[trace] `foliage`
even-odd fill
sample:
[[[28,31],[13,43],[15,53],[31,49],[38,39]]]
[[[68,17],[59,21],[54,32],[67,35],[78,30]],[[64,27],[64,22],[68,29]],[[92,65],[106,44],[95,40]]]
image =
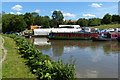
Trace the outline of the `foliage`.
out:
[[[2,16],[0,12],[0,32],[1,34],[2,26]]]
[[[57,21],[53,19],[51,20],[50,21],[50,26],[54,28],[57,28],[58,26]]]
[[[50,18],[48,16],[44,16],[44,17],[37,15],[34,20],[34,25],[40,25],[44,28],[48,28],[50,24],[50,22],[49,24]]]
[[[24,15],[24,19],[26,23],[28,28],[29,28],[29,26],[33,25],[34,21],[34,18],[32,13],[27,13]]]
[[[112,15],[112,22],[116,23],[120,23],[120,15]]]
[[[70,20],[67,22],[66,20],[66,25],[75,25],[77,23],[75,22]]]
[[[84,18],[81,18],[77,20],[77,25],[78,23],[81,27],[88,26],[89,21],[88,20]]]
[[[55,20],[59,21],[63,21],[63,17],[64,19],[62,12],[60,11],[54,11],[52,15],[52,18]]]
[[[18,55],[18,50],[16,50],[17,45],[16,45],[14,40],[10,38],[3,35],[1,36],[3,37],[5,42],[4,45],[4,46],[7,51],[7,56],[5,60],[2,64],[2,78],[34,78],[38,77],[36,76],[35,75],[31,73],[29,69],[25,63],[25,59],[21,58],[20,55],[19,53]]]
[[[93,19],[89,19],[89,24],[87,25],[92,26],[99,26],[101,24],[101,20],[98,18],[91,18]]]
[[[73,80],[74,78],[74,65],[73,63],[69,64],[65,64],[61,61],[60,60],[57,62],[54,61],[47,55],[42,54],[39,50],[34,47],[32,43],[28,42],[25,38],[18,36],[13,35],[9,35],[9,37],[13,38],[16,42],[16,43],[18,46],[19,53],[28,61],[26,62],[28,66],[29,66],[31,71],[38,76],[38,79],[43,80]]]
[[[103,24],[110,24],[112,21],[112,16],[111,15],[107,13],[103,18],[102,21]]]
[[[64,19],[64,17],[61,11],[54,11],[52,15],[53,22],[54,24],[57,22],[57,27],[58,25],[63,23],[63,19]],[[55,23],[54,23],[55,22]]]
[[[2,29],[3,33],[8,32],[12,32],[10,33],[15,32],[20,32],[24,30],[25,30],[26,24],[22,16],[18,15],[9,14],[5,14],[4,16],[3,14],[2,21]]]
[[[81,27],[88,26],[99,26],[105,24],[120,24],[120,16],[118,15],[112,15],[108,14],[104,15],[103,19],[97,18],[86,19],[84,18],[80,18],[76,21],[69,20],[69,21],[67,20],[63,21],[64,17],[61,11],[54,11],[52,15],[52,19],[51,20],[49,16],[41,16],[37,13],[35,12],[31,13],[27,13],[23,15],[7,14],[5,12],[1,12],[3,13],[2,16],[2,29],[3,33],[10,32],[20,32],[26,30],[24,29],[29,29],[31,25],[35,25],[42,26],[42,28],[56,28],[60,26],[58,25],[80,25]]]

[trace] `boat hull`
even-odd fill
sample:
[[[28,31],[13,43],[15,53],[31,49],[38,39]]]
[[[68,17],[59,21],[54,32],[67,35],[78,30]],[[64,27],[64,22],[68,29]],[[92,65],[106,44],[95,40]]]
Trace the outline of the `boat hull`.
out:
[[[56,38],[52,37],[51,38],[49,37],[50,40],[91,40],[91,38],[68,38],[66,37],[67,38],[63,37],[54,37]]]
[[[117,38],[118,42],[120,42],[120,37]]]
[[[81,33],[77,32],[79,33],[50,33],[48,37],[51,41],[51,39],[54,40],[91,40],[91,35],[95,33]]]
[[[115,39],[107,38],[99,37],[97,38],[93,37],[92,40],[95,41],[106,41],[117,40]]]

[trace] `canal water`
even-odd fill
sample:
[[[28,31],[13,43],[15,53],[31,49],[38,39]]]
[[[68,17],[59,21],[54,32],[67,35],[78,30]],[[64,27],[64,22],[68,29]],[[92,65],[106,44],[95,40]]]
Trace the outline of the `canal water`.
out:
[[[77,40],[49,40],[46,38],[30,38],[32,39],[28,39],[33,42],[36,47],[37,48],[42,52],[50,56],[55,60],[58,60],[58,58],[62,59],[65,62],[69,62],[71,58],[74,60],[75,60],[75,70],[77,78],[118,78],[118,54],[120,51],[120,43],[119,43],[116,41],[110,41],[102,42],[104,41],[95,42],[88,40],[81,40],[83,41]]]

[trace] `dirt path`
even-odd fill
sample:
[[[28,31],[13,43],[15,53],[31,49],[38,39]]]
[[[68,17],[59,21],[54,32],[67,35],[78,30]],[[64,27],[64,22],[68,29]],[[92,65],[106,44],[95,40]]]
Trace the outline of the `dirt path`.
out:
[[[0,34],[0,66],[4,60],[5,60],[7,55],[7,51],[4,47],[4,40]]]

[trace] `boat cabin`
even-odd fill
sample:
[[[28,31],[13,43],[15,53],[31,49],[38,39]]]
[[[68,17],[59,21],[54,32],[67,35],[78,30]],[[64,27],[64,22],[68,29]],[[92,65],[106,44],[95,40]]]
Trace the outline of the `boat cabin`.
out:
[[[98,34],[96,33],[87,33],[75,32],[77,33],[71,32],[57,32],[59,33],[55,32],[53,32],[49,34],[48,38],[57,39],[82,39],[80,40],[87,39],[91,39],[91,37],[98,37]]]

